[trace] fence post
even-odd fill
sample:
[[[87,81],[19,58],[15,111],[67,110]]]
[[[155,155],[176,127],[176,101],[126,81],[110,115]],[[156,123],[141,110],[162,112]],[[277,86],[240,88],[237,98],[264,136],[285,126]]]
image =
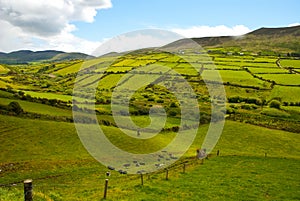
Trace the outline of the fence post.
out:
[[[221,151],[217,150],[217,156],[219,156],[220,152]]]
[[[141,173],[141,183],[142,187],[144,183],[143,177],[143,173]]]
[[[106,179],[105,182],[104,194],[103,198],[106,199],[107,195],[108,183],[108,179]]]
[[[33,200],[32,191],[33,186],[32,185],[32,180],[30,179],[28,179],[24,181],[24,200],[27,201],[31,201]]]
[[[185,173],[186,167],[186,163],[184,163],[183,166],[183,173]]]
[[[168,169],[166,169],[166,180],[168,180]]]

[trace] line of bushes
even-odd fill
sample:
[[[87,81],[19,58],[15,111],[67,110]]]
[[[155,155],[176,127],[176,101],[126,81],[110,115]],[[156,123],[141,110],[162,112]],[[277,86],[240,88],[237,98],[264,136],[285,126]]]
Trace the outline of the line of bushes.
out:
[[[51,99],[36,97],[32,97],[31,95],[27,94],[26,94],[22,91],[17,91],[13,89],[8,88],[6,89],[1,88],[0,90],[3,91],[5,91],[11,93],[15,99],[23,100],[36,103],[39,103],[52,106],[61,108],[66,109],[70,108],[71,106],[71,101],[64,101],[57,99]]]
[[[229,103],[240,103],[244,102],[250,104],[254,104],[259,106],[264,105],[266,104],[266,100],[262,100],[258,98],[250,97],[249,97],[233,96],[232,97],[228,97],[227,99]]]

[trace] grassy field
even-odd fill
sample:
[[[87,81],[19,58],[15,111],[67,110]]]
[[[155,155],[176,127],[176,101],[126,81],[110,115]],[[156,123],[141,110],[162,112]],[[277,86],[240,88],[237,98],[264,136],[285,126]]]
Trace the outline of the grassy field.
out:
[[[145,178],[145,186],[141,188],[139,176],[124,176],[112,171],[108,200],[159,200],[163,199],[174,200],[181,200],[186,199],[197,200],[201,197],[213,200],[235,200],[241,196],[248,200],[267,200],[271,199],[294,200],[299,199],[299,194],[295,194],[299,181],[297,169],[300,162],[299,135],[282,131],[272,130],[246,124],[228,121],[214,153],[219,149],[222,157],[215,157],[208,160],[202,165],[198,162],[191,159],[190,164],[186,169],[186,174],[182,175],[181,169],[170,169],[170,180],[165,182],[163,173],[153,173],[150,180]],[[19,182],[28,178],[33,178],[35,196],[36,200],[45,200],[50,197],[50,200],[90,200],[101,199],[106,168],[91,158],[82,145],[77,135],[73,124],[22,119],[14,117],[8,117],[0,115],[1,121],[1,135],[3,139],[1,146],[0,165],[2,169],[0,183],[5,184],[17,183],[17,186],[0,187],[0,192],[8,198],[2,200],[21,199],[22,195],[22,186]],[[109,138],[115,145],[125,149],[132,150],[138,148],[130,138],[118,138],[114,133],[118,132],[115,127],[103,127]],[[195,155],[195,149],[200,147],[208,125],[200,126],[197,137],[191,149],[187,152],[186,157],[191,157]],[[147,151],[153,150],[153,141],[159,148],[158,142],[166,143],[165,138],[158,137],[142,145],[143,149]],[[264,158],[266,152],[268,157]]]
[[[266,74],[262,75],[259,75],[265,79],[272,80],[279,84],[288,85],[300,85],[300,75],[296,74],[283,74],[285,75],[279,74]]]
[[[280,64],[285,67],[287,67],[300,68],[300,60],[283,59],[281,61],[280,59]]]
[[[250,74],[245,71],[235,71],[225,70],[221,70],[217,72],[219,73],[221,78],[224,83],[228,82],[233,84],[237,84],[247,86],[263,86],[264,82],[258,79],[253,78]],[[210,80],[215,80],[216,72],[211,70],[205,70],[202,75],[205,79]]]
[[[300,99],[300,89],[299,87],[295,87],[279,86],[275,86],[273,90],[272,90],[270,95],[270,99],[277,97],[281,98],[282,101],[293,102],[298,102]]]
[[[71,117],[72,116],[72,112],[71,110],[63,109],[46,105],[44,104],[30,102],[26,101],[18,100],[14,100],[7,98],[0,98],[0,104],[3,105],[8,105],[10,102],[14,101],[18,102],[25,112],[30,112],[35,113],[48,115],[55,116],[67,116]]]
[[[54,99],[58,99],[64,101],[70,101],[72,100],[72,96],[65,95],[59,94],[50,93],[44,92],[37,92],[29,91],[25,91],[25,94],[28,94],[33,97],[40,98]]]

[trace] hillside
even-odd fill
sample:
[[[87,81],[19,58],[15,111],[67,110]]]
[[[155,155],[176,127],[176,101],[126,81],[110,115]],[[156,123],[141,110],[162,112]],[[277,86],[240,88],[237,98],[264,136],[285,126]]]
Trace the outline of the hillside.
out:
[[[80,53],[68,53],[60,51],[51,50],[39,51],[33,52],[35,51],[25,50],[19,50],[21,51],[16,51],[8,53],[0,53],[0,63],[5,64],[23,64],[32,62],[47,61],[58,61],[74,59],[85,59],[88,57],[93,57],[86,54]]]
[[[193,41],[199,44],[203,47],[207,48],[212,47],[226,47],[228,48],[233,47],[237,48],[241,51],[250,51],[258,53],[263,51],[267,51],[279,53],[300,53],[300,26],[293,26],[295,27],[273,28],[261,28],[249,33],[242,36],[234,37],[229,36],[211,37],[196,38],[192,38],[192,41],[189,39],[183,39],[173,42],[161,48],[169,50],[175,50],[191,48],[198,48],[191,42]]]
[[[33,52],[29,51],[18,51],[9,54],[13,62],[29,60],[28,64],[0,64],[0,71],[0,201],[19,200],[23,198],[23,180],[33,179],[34,200],[101,200],[104,191],[103,186],[105,179],[109,178],[108,200],[196,200],[266,200],[300,200],[299,184],[300,142],[300,59],[287,54],[278,55],[286,41],[293,40],[298,48],[297,41],[299,27],[290,28],[274,29],[263,28],[250,33],[241,38],[225,37],[213,37],[193,39],[207,48],[207,55],[195,50],[190,40],[180,40],[166,46],[170,51],[160,51],[156,49],[147,48],[121,54],[112,52],[97,58],[77,59],[83,54],[52,51]],[[119,154],[101,149],[107,145],[105,140],[98,141],[92,137],[95,133],[100,137],[104,136],[109,142],[120,150],[134,154],[135,158],[118,158]],[[209,141],[217,143],[209,154],[207,159],[201,160],[196,159],[196,149],[209,148]],[[100,163],[89,154],[97,152],[99,147],[101,157],[108,161]],[[224,126],[217,137],[217,132],[207,133],[210,129],[223,123]],[[184,153],[180,154],[182,143],[192,139],[191,146],[186,148]],[[96,149],[92,150],[86,145],[85,136],[94,144]],[[189,133],[195,131],[195,138],[189,138]],[[154,160],[146,160],[146,155],[154,156]],[[101,128],[104,135],[100,136],[96,128]],[[136,155],[144,154],[142,160],[137,160]],[[175,150],[165,151],[170,144]],[[166,118],[160,113],[160,109],[165,110]],[[6,57],[7,53],[0,53],[0,57]],[[110,178],[106,176],[108,170],[111,174]],[[180,143],[172,144],[175,140]]]

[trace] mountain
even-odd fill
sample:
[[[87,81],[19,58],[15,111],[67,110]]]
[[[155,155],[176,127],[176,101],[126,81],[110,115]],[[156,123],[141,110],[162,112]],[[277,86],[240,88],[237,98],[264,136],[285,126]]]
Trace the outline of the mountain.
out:
[[[5,53],[1,52],[0,55],[0,63],[7,64],[22,64],[31,62],[50,61],[59,61],[63,60],[80,59],[85,59],[88,57],[93,57],[91,56],[86,54],[80,53],[68,53],[61,51],[50,50],[40,51],[36,51],[36,52],[28,50],[19,50],[21,51],[16,51],[8,53]]]
[[[264,52],[277,54],[278,53],[289,53],[297,55],[300,55],[300,26],[295,26],[291,27],[271,28],[261,28],[241,36],[230,36],[208,37],[185,39],[178,40],[160,48],[161,50],[174,51],[185,49],[192,49],[194,48],[199,49],[198,44],[205,48],[213,48],[218,47],[225,48],[238,49],[238,51],[248,51],[256,53],[260,53]],[[60,51],[51,50],[41,51],[20,50],[15,52],[7,53],[0,52],[0,63],[5,64],[21,64],[33,62],[50,61],[57,61],[77,59],[82,59],[91,58],[94,57],[86,54],[73,52],[74,53],[68,53]],[[115,55],[120,54],[112,52],[104,56]],[[148,50],[150,50],[146,48],[141,50],[137,50],[138,52]]]
[[[218,47],[235,47],[240,48],[241,51],[249,51],[254,52],[271,51],[281,53],[300,53],[300,26],[296,26],[292,27],[272,28],[261,28],[244,35],[240,36],[230,36],[210,37],[183,39],[173,42],[161,48],[170,51],[192,48],[197,48],[197,44],[198,44],[205,48]]]

